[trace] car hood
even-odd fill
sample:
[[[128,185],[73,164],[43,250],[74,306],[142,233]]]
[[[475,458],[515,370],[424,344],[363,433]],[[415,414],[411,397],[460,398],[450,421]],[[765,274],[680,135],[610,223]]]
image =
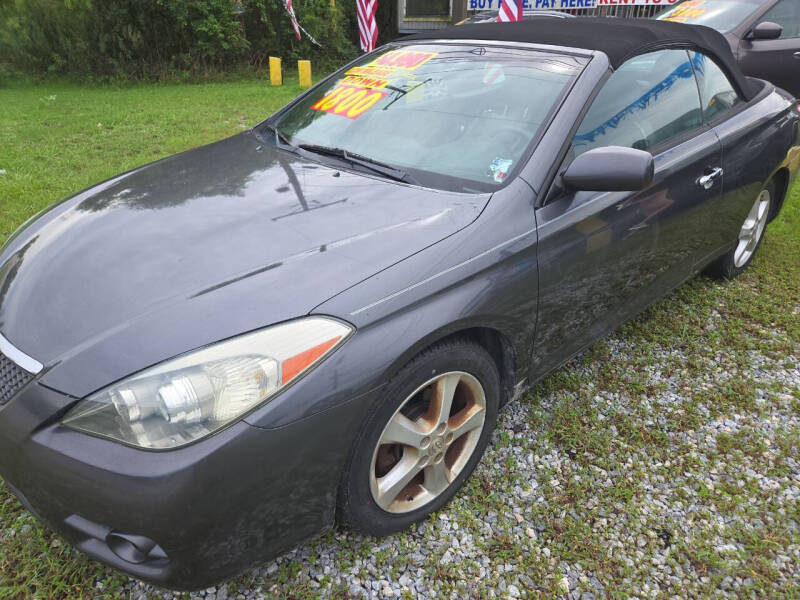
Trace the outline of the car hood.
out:
[[[203,345],[307,313],[332,296],[470,224],[480,213],[489,197],[435,191],[332,168],[273,147],[249,132],[145,166],[89,189],[53,207],[14,236],[0,255],[0,331],[12,344],[47,367],[42,382],[68,394],[82,396],[131,373]]]

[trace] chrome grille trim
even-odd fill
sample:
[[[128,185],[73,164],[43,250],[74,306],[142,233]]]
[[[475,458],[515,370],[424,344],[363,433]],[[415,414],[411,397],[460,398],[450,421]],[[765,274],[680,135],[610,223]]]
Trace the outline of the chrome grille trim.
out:
[[[24,370],[33,375],[38,374],[43,368],[42,364],[19,350],[10,343],[5,337],[0,334],[0,353]]]

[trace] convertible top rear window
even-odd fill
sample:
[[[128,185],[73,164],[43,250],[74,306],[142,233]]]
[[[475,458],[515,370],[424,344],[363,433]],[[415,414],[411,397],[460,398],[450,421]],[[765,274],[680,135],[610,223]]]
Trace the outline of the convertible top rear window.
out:
[[[420,43],[384,47],[338,73],[284,113],[272,124],[295,146],[306,145],[336,149],[401,169],[425,186],[462,191],[491,191],[504,183],[526,154],[572,81],[588,62],[585,58],[562,54],[493,45]]]

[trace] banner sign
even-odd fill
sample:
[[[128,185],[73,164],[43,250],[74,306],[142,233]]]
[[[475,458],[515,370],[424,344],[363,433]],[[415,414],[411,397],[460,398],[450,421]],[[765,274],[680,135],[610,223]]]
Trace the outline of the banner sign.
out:
[[[667,7],[676,4],[682,0],[523,0],[523,10],[577,9],[590,9],[606,7],[627,6],[656,6]],[[499,9],[503,0],[468,0],[468,10],[486,10]]]

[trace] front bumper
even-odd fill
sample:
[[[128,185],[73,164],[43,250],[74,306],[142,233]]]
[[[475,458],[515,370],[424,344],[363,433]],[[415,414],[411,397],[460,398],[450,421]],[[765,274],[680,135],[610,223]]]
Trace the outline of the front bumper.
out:
[[[33,382],[0,410],[0,474],[25,505],[76,548],[109,565],[156,584],[177,589],[197,589],[214,584],[322,532],[333,523],[337,485],[353,433],[371,393],[277,429],[264,429],[240,422],[198,443],[172,451],[147,452],[73,431],[60,425],[59,418],[76,400]]]

